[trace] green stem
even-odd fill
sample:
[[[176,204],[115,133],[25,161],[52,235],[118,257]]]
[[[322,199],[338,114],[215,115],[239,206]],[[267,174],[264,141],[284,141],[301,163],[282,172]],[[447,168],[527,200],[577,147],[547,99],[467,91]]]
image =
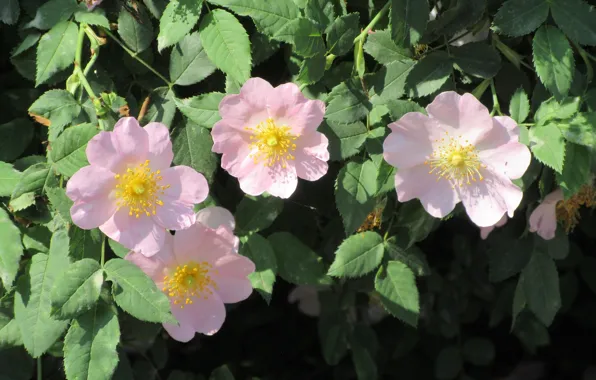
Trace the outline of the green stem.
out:
[[[385,242],[386,241],[388,240],[388,236],[394,221],[395,217],[396,214],[394,213],[391,218],[388,226],[383,238]]]
[[[37,358],[37,380],[43,380],[43,371],[42,362],[42,358],[41,356]]]
[[[303,89],[307,87],[308,87],[308,83],[303,83],[299,86],[299,90],[302,92]]]
[[[88,75],[88,74],[97,60],[99,55],[99,48],[96,48],[92,53],[91,57],[84,70],[83,73],[85,76]]]
[[[492,79],[490,84],[491,88],[493,103],[493,109],[491,112],[491,116],[493,116],[496,112],[499,116],[503,115],[501,111],[500,106],[497,95],[495,86],[493,81]]]
[[[101,252],[101,256],[100,261],[101,267],[103,267],[105,262],[105,251],[106,237],[103,237],[102,240]]]
[[[588,84],[592,82],[594,74],[593,68],[590,61],[589,57],[589,53],[585,50],[578,44],[573,41],[571,41],[571,42],[576,49],[586,65],[587,73],[587,82]]]
[[[75,67],[74,72],[77,74],[82,85],[84,87],[92,101],[97,98],[94,92],[81,69],[83,42],[84,44],[85,28],[86,24],[82,23],[80,26],[75,54],[75,60],[74,65]]]
[[[162,80],[171,88],[173,85],[171,82],[157,71],[150,65],[140,58],[138,56],[136,53],[127,47],[113,34],[107,29],[102,27],[102,31],[113,40],[126,52],[134,59],[136,60],[148,69]]]
[[[388,1],[385,5],[377,14],[359,35],[355,38],[354,42],[355,44],[359,41],[365,39],[368,33],[379,21],[388,11],[390,6],[391,1]]]

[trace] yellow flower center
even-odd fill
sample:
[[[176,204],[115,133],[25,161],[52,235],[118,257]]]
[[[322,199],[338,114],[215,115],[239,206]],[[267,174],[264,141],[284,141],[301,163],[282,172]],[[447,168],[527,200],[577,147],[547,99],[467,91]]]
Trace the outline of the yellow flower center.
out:
[[[117,209],[119,210],[123,207],[128,208],[130,216],[135,215],[137,219],[143,214],[147,216],[155,215],[157,206],[163,206],[163,202],[159,199],[170,186],[170,185],[163,186],[159,184],[162,180],[159,170],[153,172],[149,166],[150,160],[146,161],[133,168],[128,168],[124,174],[118,174],[114,177],[118,182],[116,186]]]
[[[193,303],[193,298],[202,296],[207,300],[207,296],[213,293],[212,288],[217,290],[217,284],[211,279],[210,272],[217,273],[217,270],[213,271],[212,265],[206,262],[197,263],[192,261],[182,266],[177,266],[171,275],[166,275],[163,280],[165,285],[161,290],[172,299],[174,304],[179,305],[182,309],[186,305]]]
[[[591,207],[596,207],[596,191],[591,185],[584,185],[580,190],[580,191],[567,200],[559,201],[556,206],[556,214],[557,220],[563,224],[567,233],[572,231],[579,221],[580,215],[580,208],[583,206],[593,208]]]
[[[254,128],[246,127],[246,130],[252,133],[250,137],[251,142],[250,147],[257,150],[251,155],[256,165],[260,162],[264,162],[265,166],[272,166],[280,162],[285,169],[288,160],[294,160],[295,158],[290,152],[295,151],[296,145],[294,142],[298,136],[291,133],[291,128],[287,126],[280,126],[276,125],[273,119],[269,118],[265,121],[260,123]]]
[[[442,178],[454,182],[452,187],[465,185],[469,185],[473,182],[484,180],[480,170],[487,167],[481,163],[476,148],[466,140],[462,142],[461,137],[455,138],[449,136],[446,131],[447,137],[435,141],[440,144],[439,148],[434,151],[429,159],[424,163],[430,167],[429,175],[433,173],[437,175],[437,181]]]

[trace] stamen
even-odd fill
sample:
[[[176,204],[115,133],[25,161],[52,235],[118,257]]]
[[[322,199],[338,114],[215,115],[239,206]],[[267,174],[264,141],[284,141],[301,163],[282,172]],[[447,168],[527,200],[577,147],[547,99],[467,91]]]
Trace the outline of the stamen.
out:
[[[169,276],[167,275],[163,277],[164,286],[161,290],[172,299],[174,304],[179,305],[182,309],[186,305],[193,304],[193,299],[197,297],[202,297],[206,300],[209,295],[213,294],[213,289],[217,289],[217,285],[210,275],[210,273],[218,273],[214,271],[212,265],[206,262],[197,263],[192,261],[182,266],[177,266]]]
[[[596,206],[596,189],[590,185],[584,185],[578,192],[569,199],[558,202],[556,206],[556,214],[557,220],[563,224],[567,233],[571,233],[578,223],[580,218],[580,209],[582,206],[591,208]]]
[[[290,152],[295,151],[296,145],[294,142],[298,136],[291,133],[291,128],[287,126],[277,126],[272,118],[268,118],[265,122],[259,123],[255,128],[245,127],[245,130],[252,132],[250,139],[252,141],[250,145],[251,149],[257,150],[249,156],[253,159],[255,164],[261,162],[270,167],[280,162],[285,169],[288,160],[293,160],[296,158]]]

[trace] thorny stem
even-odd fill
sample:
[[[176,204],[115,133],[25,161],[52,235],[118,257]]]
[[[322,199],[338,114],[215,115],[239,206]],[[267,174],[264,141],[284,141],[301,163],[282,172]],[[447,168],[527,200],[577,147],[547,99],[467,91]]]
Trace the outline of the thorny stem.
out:
[[[361,40],[365,39],[369,31],[373,29],[374,27],[379,21],[387,12],[389,8],[391,2],[389,0],[385,5],[370,22],[358,36],[354,39],[354,43],[356,44],[357,43]]]
[[[499,116],[503,115],[501,111],[500,106],[497,95],[495,86],[493,81],[492,79],[490,85],[491,89],[493,102],[493,109],[491,112],[491,116],[493,116],[496,112]]]
[[[157,71],[153,67],[147,63],[142,59],[133,51],[127,47],[113,34],[109,30],[105,28],[101,27],[102,31],[113,40],[127,53],[134,59],[136,60],[148,69],[162,80],[171,88],[174,85],[170,81]]]

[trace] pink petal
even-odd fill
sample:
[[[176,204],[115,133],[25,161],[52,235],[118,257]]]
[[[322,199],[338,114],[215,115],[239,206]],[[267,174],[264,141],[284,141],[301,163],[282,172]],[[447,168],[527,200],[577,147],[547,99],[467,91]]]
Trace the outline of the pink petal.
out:
[[[156,255],[149,258],[137,252],[131,252],[124,257],[127,261],[131,262],[137,266],[146,274],[154,280],[154,282],[162,282],[163,278],[165,274],[164,272],[165,268],[164,264],[161,260],[155,259]]]
[[[163,180],[161,185],[170,185],[170,188],[165,191],[165,196],[174,199],[178,200],[189,205],[192,205],[200,203],[204,201],[208,195],[209,191],[208,184],[204,176],[188,166],[176,166],[165,170],[162,174]]]
[[[269,95],[274,89],[269,82],[261,78],[255,77],[256,78],[251,78],[245,82],[240,91],[240,96],[247,102],[257,109],[263,109],[267,107],[267,101]]]
[[[242,130],[246,127],[252,127],[262,121],[266,120],[269,116],[267,109],[267,97],[272,88],[269,83],[259,78],[251,78],[245,83],[241,89],[240,94],[236,95],[228,95],[223,98],[219,105],[219,113],[225,121],[228,126],[237,129]]]
[[[481,239],[485,240],[492,231],[497,227],[501,227],[507,223],[508,218],[507,214],[504,214],[502,218],[493,226],[485,227],[481,227],[480,229]]]
[[[391,165],[400,169],[407,169],[424,163],[433,151],[433,141],[443,139],[445,130],[442,125],[435,120],[417,112],[412,112],[405,115],[397,121],[388,125],[392,131],[383,144],[384,159]]]
[[[282,108],[278,110],[278,114],[274,118],[277,125],[285,125],[290,126],[293,134],[301,135],[315,132],[322,122],[325,112],[325,105],[323,101],[317,100],[307,100],[300,94],[303,97],[297,105],[288,104],[288,108]]]
[[[290,197],[296,189],[298,181],[296,169],[292,163],[288,163],[286,168],[284,168],[280,165],[275,165],[269,168],[269,174],[272,178],[272,182],[267,190],[271,195],[286,199]]]
[[[326,136],[318,131],[313,133],[309,133],[300,137],[296,142],[297,147],[295,152],[298,153],[301,151],[305,154],[316,158],[323,161],[329,161],[329,153],[328,148],[329,142]]]
[[[304,96],[297,85],[293,83],[285,83],[275,88],[267,94],[267,98],[266,100],[270,117],[277,121],[280,119],[288,118],[288,111],[293,107],[307,103],[308,101]],[[313,106],[312,111],[316,112],[316,108],[320,108],[320,104]],[[323,105],[323,111],[324,109],[324,103]]]
[[[73,223],[79,227],[86,230],[96,228],[104,224],[113,216],[117,209],[116,204],[114,201],[106,196],[103,198],[99,197],[93,200],[77,202],[71,207],[70,212]]]
[[[473,144],[491,128],[493,123],[487,108],[471,94],[467,93],[461,96],[455,92],[451,91],[440,93],[426,109],[429,116],[436,119],[442,124],[449,128],[448,133],[454,137],[461,136],[468,140]]]
[[[429,174],[429,166],[419,165],[414,167],[398,171],[395,177],[396,190],[399,202],[405,202],[415,198],[419,199],[422,205],[429,214],[437,218],[442,218],[449,214],[460,200],[450,182],[443,179],[438,180],[437,176],[433,174]]]
[[[490,166],[494,170],[502,174],[511,179],[517,179],[522,177],[526,171],[531,161],[531,154],[529,150],[525,145],[518,142],[513,142],[499,146],[491,150],[480,151],[478,155],[482,162]]]
[[[179,201],[173,198],[167,197],[162,197],[163,205],[156,208],[156,214],[152,216],[156,223],[157,224],[166,229],[173,230],[180,230],[188,228],[194,224],[196,220],[196,215],[191,205]]]
[[[224,303],[234,303],[239,302],[248,298],[252,292],[252,287],[251,283],[246,277],[255,271],[255,266],[253,262],[244,256],[236,255],[227,255],[217,260],[215,264],[215,269],[217,273],[213,274],[212,278],[218,286],[214,288]]]
[[[170,167],[172,161],[174,156],[168,129],[163,123],[152,122],[147,124],[144,128],[148,135],[148,147],[149,153],[147,159],[150,159],[150,165],[153,170],[164,170]]]
[[[513,184],[510,179],[499,173],[494,172],[490,170],[484,170],[485,177],[482,181],[473,182],[469,185],[464,185],[456,188],[468,215],[473,222],[480,227],[487,227],[495,225],[503,216],[506,212],[512,218],[515,210],[519,205],[523,196],[521,189]]]
[[[211,206],[213,207],[208,207],[199,211],[196,215],[197,222],[201,223],[201,224],[212,229],[216,229],[221,226],[225,226],[233,231],[235,227],[235,221],[234,217],[231,212],[224,208],[215,206]]]
[[[179,326],[167,323],[162,323],[163,327],[174,340],[184,343],[188,342],[193,339],[195,333],[195,329],[191,325],[181,324]]]
[[[101,167],[90,165],[82,168],[75,173],[67,183],[66,189],[66,193],[69,198],[75,202],[80,201],[87,201],[95,199],[99,197],[103,197],[107,198],[110,192],[115,189],[117,182],[115,178],[115,174],[108,170]]]
[[[100,230],[109,237],[131,250],[138,252],[149,257],[158,253],[165,243],[166,229],[155,224],[152,218],[144,216],[138,218],[129,215],[127,210],[121,209],[114,214],[107,222],[100,226]]]
[[[198,224],[196,224],[187,229],[178,231],[174,237],[174,252],[177,262],[182,265],[192,261],[198,262],[203,261],[213,264],[221,257],[226,255],[235,253],[234,243],[228,239],[219,235],[216,231]]]
[[[274,180],[270,174],[270,168],[263,163],[254,164],[251,159],[249,159],[252,164],[247,164],[246,168],[237,176],[239,180],[240,188],[247,194],[255,196],[259,195],[268,190]]]
[[[328,166],[327,162],[318,159],[312,156],[306,155],[302,153],[297,153],[296,156],[297,160],[295,164],[296,173],[298,177],[310,181],[315,181],[319,179],[326,174],[328,170]]]
[[[530,228],[529,227],[530,232],[537,232],[539,236],[546,240],[554,239],[557,227],[556,208],[557,203],[563,199],[563,193],[561,189],[557,189],[546,196],[542,203],[531,213],[529,220]]]
[[[294,303],[298,302],[298,307],[301,312],[306,315],[313,317],[319,316],[321,307],[318,295],[318,290],[314,286],[306,285],[296,286],[288,295],[288,303]]]
[[[195,297],[192,304],[184,305],[184,308],[172,304],[172,310],[173,314],[179,322],[181,326],[190,326],[196,331],[208,335],[213,335],[222,327],[226,314],[224,303],[214,291],[213,294],[206,294],[202,297]]]

